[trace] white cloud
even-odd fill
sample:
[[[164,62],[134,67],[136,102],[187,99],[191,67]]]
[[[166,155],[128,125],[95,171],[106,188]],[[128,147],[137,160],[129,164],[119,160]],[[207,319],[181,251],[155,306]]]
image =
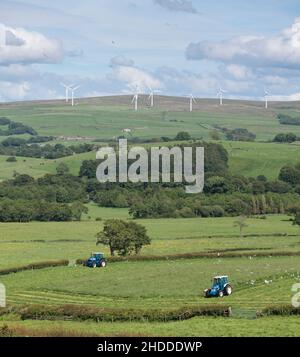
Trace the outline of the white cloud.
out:
[[[135,63],[134,64],[134,60],[123,55],[119,55],[117,56],[113,56],[115,57],[111,58],[110,63],[111,66],[122,66],[133,67]]]
[[[193,2],[188,0],[154,0],[154,3],[168,10],[178,12],[185,12],[195,14],[199,13],[193,4]]]
[[[255,36],[246,36],[236,37],[232,39],[221,42],[212,42],[204,41],[197,43],[192,43],[187,47],[186,52],[187,59],[194,60],[198,60],[207,59],[251,66],[256,67],[271,67],[294,68],[300,68],[300,18],[296,18],[294,24],[289,28],[284,30],[278,35],[273,37]]]
[[[61,43],[56,40],[48,38],[37,32],[28,31],[22,28],[13,28],[0,24],[0,31],[2,35],[1,38],[4,39],[4,43],[0,43],[0,65],[19,64],[48,63],[60,63],[64,56],[64,52]]]
[[[300,93],[293,93],[295,94],[287,95],[270,95],[269,99],[272,101],[300,101]]]
[[[141,91],[147,91],[149,87],[154,88],[162,88],[162,82],[156,78],[151,74],[141,69],[134,67],[123,66],[119,66],[114,69],[113,77],[121,82],[125,82],[128,88],[133,88],[137,87]]]
[[[252,71],[250,69],[245,66],[234,64],[230,64],[226,66],[226,72],[233,77],[238,80],[244,80],[252,77],[253,75]]]
[[[30,84],[27,82],[15,83],[3,81],[1,81],[0,84],[0,101],[2,100],[6,101],[13,100],[22,100],[27,94],[30,90]],[[1,94],[5,92],[5,97]]]

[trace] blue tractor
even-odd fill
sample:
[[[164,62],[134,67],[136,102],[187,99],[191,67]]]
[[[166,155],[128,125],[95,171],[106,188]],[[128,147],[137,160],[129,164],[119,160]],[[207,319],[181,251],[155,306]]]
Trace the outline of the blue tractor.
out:
[[[229,283],[228,276],[217,276],[213,278],[213,283],[211,288],[207,289],[204,290],[204,295],[206,298],[215,297],[222,297],[226,294],[228,296],[232,294],[232,287]]]
[[[92,253],[90,258],[86,261],[86,266],[91,268],[102,267],[102,268],[106,267],[106,261],[103,253]]]

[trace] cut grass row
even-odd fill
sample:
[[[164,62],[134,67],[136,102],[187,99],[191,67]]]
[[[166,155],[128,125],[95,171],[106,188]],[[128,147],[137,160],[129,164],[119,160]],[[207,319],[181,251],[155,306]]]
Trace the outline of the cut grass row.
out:
[[[219,305],[232,307],[232,316],[241,316],[254,317],[258,311],[262,311],[268,307],[273,306],[273,308],[287,305],[291,306],[291,289],[294,284],[300,280],[296,277],[285,277],[281,278],[277,277],[269,284],[265,284],[263,279],[254,285],[246,284],[236,290],[234,285],[234,292],[232,296],[221,299],[204,299],[201,289],[209,285],[202,285],[199,281],[199,288],[194,295],[176,296],[171,296],[153,295],[138,297],[132,296],[128,297],[116,296],[102,296],[100,291],[99,295],[90,295],[87,290],[85,294],[35,290],[19,290],[14,291],[9,288],[8,303],[13,306],[17,305],[30,304],[58,306],[67,304],[99,307],[111,309],[155,309],[166,310],[171,308],[194,307],[206,305],[211,306]]]
[[[126,303],[131,300],[139,300],[156,306],[156,299],[162,298],[177,304],[176,299],[191,300],[208,301],[201,297],[203,289],[211,285],[211,277],[218,275],[228,275],[236,293],[225,300],[238,305],[243,289],[251,306],[263,303],[267,296],[275,299],[279,299],[281,303],[286,303],[291,296],[292,281],[297,282],[299,278],[300,257],[270,257],[268,258],[251,258],[201,259],[169,261],[127,262],[110,264],[104,269],[91,269],[83,267],[58,267],[54,269],[46,269],[35,271],[27,271],[1,277],[1,282],[6,285],[8,293],[8,299],[19,294],[19,303],[24,298],[23,303],[27,303],[26,294],[44,292],[67,294],[65,296],[75,295],[99,298],[99,303],[103,297],[105,302],[114,304],[115,299]],[[257,297],[252,301],[247,296],[257,287],[263,287],[261,299],[257,295],[257,291],[252,295]],[[289,285],[285,292],[279,294],[275,282],[283,283],[285,289]],[[264,285],[265,278],[272,283]],[[284,285],[287,280],[288,285]]]

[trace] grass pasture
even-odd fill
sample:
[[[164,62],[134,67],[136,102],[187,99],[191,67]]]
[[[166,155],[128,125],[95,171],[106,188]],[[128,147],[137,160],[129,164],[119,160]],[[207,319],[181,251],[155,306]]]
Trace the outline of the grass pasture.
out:
[[[37,261],[65,258],[71,261],[71,266],[25,271],[0,277],[0,281],[6,285],[9,305],[37,304],[58,306],[68,304],[115,309],[175,309],[179,308],[217,305],[232,306],[232,317],[226,318],[196,317],[186,321],[165,323],[159,322],[109,322],[45,321],[42,329],[41,322],[29,320],[21,321],[14,315],[5,315],[0,318],[0,324],[6,324],[20,333],[50,335],[143,335],[181,336],[211,335],[210,326],[219,325],[212,335],[229,336],[234,335],[242,336],[281,335],[299,336],[300,332],[296,327],[297,317],[267,317],[255,319],[256,312],[272,305],[290,304],[292,286],[300,281],[300,257],[292,254],[299,251],[300,236],[298,228],[292,226],[287,216],[268,216],[266,220],[249,219],[244,237],[239,237],[237,229],[233,227],[234,218],[206,219],[178,219],[146,220],[142,221],[153,240],[151,246],[145,248],[142,254],[162,255],[176,253],[234,250],[250,252],[251,257],[183,259],[109,263],[106,269],[91,269],[74,265],[75,258],[88,256],[91,250],[107,250],[102,247],[95,248],[94,234],[101,229],[103,222],[94,222],[95,217],[111,218],[115,217],[128,218],[127,209],[104,209],[91,205],[90,210],[90,220],[87,215],[84,221],[75,223],[52,223],[0,224],[0,254],[1,268]],[[221,299],[205,299],[202,294],[203,289],[211,285],[211,277],[218,274],[228,274],[235,291],[232,296]],[[255,252],[290,252],[291,256],[256,257]],[[265,332],[260,331],[260,326],[265,326]],[[228,324],[229,328],[225,330],[220,328]]]
[[[176,322],[126,322],[63,321],[59,319],[55,321],[20,320],[20,316],[16,314],[0,315],[0,327],[6,324],[16,335],[77,336],[134,336],[300,336],[299,316],[278,316],[256,318],[257,312],[271,305],[290,305],[293,284],[300,282],[300,231],[286,215],[271,215],[265,219],[249,218],[242,237],[234,223],[237,218],[150,219],[137,222],[146,227],[153,243],[143,249],[141,255],[156,258],[151,260],[129,261],[109,263],[105,269],[92,269],[74,265],[77,258],[88,258],[91,251],[102,251],[108,256],[108,248],[95,245],[95,234],[102,229],[104,220],[112,218],[131,219],[127,209],[100,208],[93,204],[88,204],[89,210],[81,222],[59,222],[0,223],[0,269],[59,259],[68,259],[71,265],[24,271],[0,276],[0,282],[6,285],[8,306],[20,306],[24,304],[39,304],[48,306],[59,306],[67,304],[110,309],[136,309],[162,310],[204,306],[231,306],[232,317],[198,317]],[[75,143],[70,137],[80,136],[80,142],[91,142],[95,139],[109,140],[122,134],[122,129],[131,128],[135,137],[148,138],[165,136],[173,137],[180,131],[188,131],[193,137],[208,140],[215,125],[230,128],[246,128],[257,135],[257,142],[226,142],[222,133],[222,143],[229,152],[229,169],[231,173],[254,177],[263,174],[270,179],[276,179],[282,165],[299,162],[300,144],[276,144],[269,141],[280,132],[293,132],[300,136],[300,127],[280,125],[277,118],[278,112],[296,116],[300,108],[298,103],[270,103],[270,110],[266,111],[262,102],[232,101],[225,100],[223,108],[219,106],[216,100],[198,100],[193,113],[188,113],[188,103],[187,99],[157,96],[155,110],[147,108],[146,97],[141,96],[141,109],[138,113],[132,112],[129,96],[80,99],[75,107],[67,106],[61,101],[14,103],[0,106],[0,115],[31,126],[41,135],[65,136],[57,140],[66,144]],[[54,173],[58,164],[63,161],[69,166],[71,173],[78,174],[82,160],[95,159],[95,151],[56,160],[35,159],[18,157],[16,163],[8,163],[5,156],[0,156],[0,180],[11,178],[15,172],[39,177],[47,173]],[[233,295],[222,299],[204,299],[203,289],[210,286],[212,276],[219,275],[228,275],[234,289]],[[169,255],[212,252],[222,254],[216,258],[199,258],[164,259]],[[224,252],[235,252],[235,257],[221,257]],[[249,255],[241,258],[238,253]],[[257,257],[260,252],[266,256]]]
[[[269,216],[264,220],[251,218],[247,221],[248,226],[244,231],[245,237],[239,237],[238,229],[233,227],[235,218],[227,218],[205,219],[198,218],[188,219],[152,219],[138,221],[147,228],[149,235],[152,239],[152,245],[143,248],[142,255],[161,255],[199,252],[224,251],[253,252],[295,252],[300,250],[300,234],[299,229],[291,224],[288,216]],[[95,235],[103,228],[103,221],[96,222],[95,218],[100,216],[104,219],[115,218],[125,219],[129,218],[127,209],[118,209],[100,208],[94,205],[89,205],[90,209],[89,215],[81,222],[56,222],[46,223],[40,222],[20,223],[0,223],[0,268],[12,267],[16,265],[16,261],[21,265],[44,260],[67,259],[74,261],[79,258],[86,258],[92,251],[101,250],[108,254],[107,247],[95,246]],[[285,234],[277,237],[278,233]]]
[[[189,320],[165,323],[159,322],[150,323],[144,322],[119,322],[111,323],[105,322],[97,323],[93,322],[65,321],[34,321],[30,320],[22,321],[0,321],[0,327],[6,325],[15,332],[17,336],[46,336],[50,337],[65,336],[83,337],[86,336],[114,336],[118,337],[123,336],[137,336],[141,337],[145,336],[170,337],[174,336],[183,337],[211,337],[213,331],[213,336],[228,337],[242,337],[246,336],[253,337],[299,337],[300,332],[299,327],[299,317],[268,317],[261,319],[249,319],[243,318],[235,319],[207,317],[196,317]]]
[[[33,127],[41,135],[68,136],[79,136],[89,138],[109,139],[115,136],[120,136],[123,128],[132,128],[135,137],[147,138],[165,136],[173,137],[180,131],[184,130],[189,131],[192,136],[197,137],[209,138],[209,133],[215,125],[230,128],[246,128],[257,135],[258,141],[271,139],[279,132],[294,132],[300,136],[300,127],[280,125],[275,114],[282,113],[296,115],[299,108],[298,102],[284,103],[272,103],[268,111],[264,110],[262,102],[233,101],[225,101],[223,107],[219,107],[217,100],[203,99],[197,99],[193,113],[189,113],[188,99],[171,97],[157,96],[155,109],[147,108],[146,96],[141,96],[140,112],[135,113],[130,103],[132,97],[126,96],[119,97],[109,97],[80,99],[75,107],[68,106],[62,101],[48,101],[20,103],[13,103],[0,106],[0,115],[9,117],[13,120],[22,122]]]

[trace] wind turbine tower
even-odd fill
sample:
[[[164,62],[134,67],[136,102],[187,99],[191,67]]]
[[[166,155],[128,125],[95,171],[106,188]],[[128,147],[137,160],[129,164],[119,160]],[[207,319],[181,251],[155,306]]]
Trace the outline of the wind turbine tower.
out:
[[[223,94],[227,92],[220,87],[219,90],[218,94],[217,95],[219,96],[220,100],[220,106],[224,105],[223,104]]]
[[[64,86],[65,90],[65,100],[67,104],[69,100],[69,91],[71,91],[73,86],[74,85],[67,85],[63,83],[60,83],[63,88]]]
[[[265,109],[268,109],[268,103],[269,91],[265,89],[264,90],[265,104]]]
[[[71,88],[71,103],[73,107],[74,105],[74,93],[78,88],[79,90],[80,86],[75,86],[77,87]]]
[[[196,103],[196,101],[193,95],[194,94],[190,94],[189,98],[190,108],[189,109],[191,113],[193,110],[193,103]]]
[[[133,104],[134,102],[134,107],[135,111],[138,111],[138,100],[139,96],[137,92],[136,94],[134,94],[132,101]]]

